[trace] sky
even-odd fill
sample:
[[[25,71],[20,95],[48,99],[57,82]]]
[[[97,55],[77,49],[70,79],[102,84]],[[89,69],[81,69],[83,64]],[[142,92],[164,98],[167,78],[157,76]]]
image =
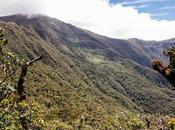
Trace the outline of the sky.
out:
[[[130,6],[136,9],[140,12],[150,13],[152,18],[160,20],[166,19],[167,20],[175,20],[175,0],[110,0],[110,3],[116,4],[120,4],[126,7]]]
[[[1,4],[0,5],[0,16],[4,16],[9,15],[20,13],[21,14],[26,14],[30,16],[38,14],[42,14],[57,18],[62,21],[72,24],[81,28],[89,30],[99,34],[114,38],[120,38],[124,39],[133,38],[137,38],[145,40],[163,40],[173,38],[175,38],[175,15],[172,13],[175,13],[175,0],[4,0],[0,0]]]

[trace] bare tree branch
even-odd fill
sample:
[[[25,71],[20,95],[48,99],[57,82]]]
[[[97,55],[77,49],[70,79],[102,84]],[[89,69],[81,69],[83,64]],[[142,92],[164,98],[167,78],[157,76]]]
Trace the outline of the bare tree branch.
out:
[[[7,72],[6,75],[2,81],[0,81],[0,85],[1,85],[9,78],[16,73],[16,72],[18,68],[18,67],[14,69],[11,73],[7,75]]]
[[[40,56],[26,63],[27,66],[29,66],[33,64],[35,62],[42,59],[42,56]]]
[[[32,60],[21,66],[22,70],[21,71],[20,77],[18,81],[18,91],[17,89],[18,94],[20,97],[20,101],[25,100],[26,96],[24,93],[24,85],[23,85],[25,80],[26,74],[27,76],[28,67],[30,66],[35,62],[42,59],[42,56],[40,56]]]

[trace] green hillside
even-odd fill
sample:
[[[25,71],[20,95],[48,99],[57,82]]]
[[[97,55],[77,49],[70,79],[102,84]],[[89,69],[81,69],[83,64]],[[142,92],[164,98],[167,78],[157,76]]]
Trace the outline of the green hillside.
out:
[[[151,64],[151,59],[150,54],[145,53],[141,53],[139,49],[144,49],[144,47],[126,40],[112,39],[98,35],[62,22],[55,19],[44,16],[40,16],[28,19],[27,17],[20,15],[13,15],[15,16],[4,17],[0,18],[0,26],[4,26],[6,32],[6,36],[9,41],[8,48],[20,56],[26,59],[31,59],[39,55],[43,55],[43,60],[30,67],[25,83],[28,102],[32,102],[36,104],[41,113],[40,114],[41,118],[46,122],[43,126],[43,129],[78,130],[102,130],[135,129],[138,125],[139,129],[146,128],[145,115],[153,116],[155,114],[160,114],[161,116],[174,115],[175,109],[175,91],[172,90],[169,82],[156,72],[150,68]],[[151,127],[157,127],[153,123]]]

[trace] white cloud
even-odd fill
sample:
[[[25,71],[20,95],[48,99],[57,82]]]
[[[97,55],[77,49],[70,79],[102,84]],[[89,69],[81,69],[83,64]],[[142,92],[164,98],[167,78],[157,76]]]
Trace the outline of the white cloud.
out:
[[[17,1],[13,4],[9,3],[0,7],[6,9],[8,5],[14,13],[23,13],[23,11],[26,13],[32,13],[34,12],[39,13],[39,12],[50,16],[58,18],[58,19],[66,22],[71,23],[79,27],[101,34],[107,36],[115,38],[134,38],[132,37],[148,40],[161,40],[175,37],[175,21],[169,21],[165,20],[161,21],[151,19],[151,14],[140,13],[132,7],[124,7],[121,5],[110,5],[106,0],[24,0],[23,5],[21,0],[10,0],[13,1]],[[27,1],[29,2],[26,6],[25,3]],[[8,10],[6,14],[9,14]],[[15,7],[16,9],[18,11],[15,11]],[[30,8],[33,10],[31,12]],[[5,14],[5,10],[3,13]],[[11,1],[7,0],[5,1]]]
[[[136,9],[142,9],[150,6],[150,4],[143,4],[139,5],[135,5],[131,6],[134,7]]]
[[[9,15],[19,13],[30,14],[42,12],[40,4],[41,6],[42,2],[41,4],[38,0],[0,0],[0,16],[7,15]]]

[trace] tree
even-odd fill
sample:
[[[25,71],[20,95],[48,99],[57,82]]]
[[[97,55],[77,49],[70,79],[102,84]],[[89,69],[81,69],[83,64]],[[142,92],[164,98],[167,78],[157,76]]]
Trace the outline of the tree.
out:
[[[168,48],[163,51],[164,55],[168,56],[169,58],[169,66],[167,66],[171,69],[175,69],[175,47],[170,47],[172,48]]]
[[[171,47],[173,48],[168,48],[163,51],[163,52],[167,57],[168,55],[170,62],[169,60],[169,65],[167,66],[164,65],[159,59],[153,60],[152,65],[153,69],[159,72],[160,73],[168,80],[173,84],[174,87],[175,85],[175,47]]]
[[[6,38],[5,40],[4,31],[1,27],[0,29],[0,86],[1,92],[0,101],[5,98],[8,97],[9,94],[11,90],[13,90],[13,87],[12,89],[10,84],[11,83],[7,83],[6,81],[13,76],[18,68],[18,61],[16,57],[11,52],[6,50],[5,47],[7,45],[8,41]]]
[[[42,56],[40,56],[30,61],[26,62],[25,63],[24,59],[21,59],[13,54],[13,53],[7,50],[5,50],[5,46],[7,45],[8,41],[6,38],[5,40],[4,31],[1,27],[0,29],[0,75],[1,73],[0,81],[0,85],[3,86],[7,83],[5,82],[14,75],[18,69],[21,69],[21,73],[18,81],[16,89],[18,94],[20,98],[20,100],[24,100],[25,99],[24,90],[24,85],[23,85],[25,78],[27,74],[28,68],[30,66],[35,62],[42,59]],[[5,98],[7,95],[6,93]]]
[[[20,58],[7,49],[6,46],[8,44],[8,40],[5,37],[4,33],[4,29],[0,28],[0,129],[17,129],[15,128],[22,129],[29,129],[29,119],[29,115],[31,107],[30,108],[31,105],[26,103],[26,98],[24,86],[25,78],[27,74],[28,70],[28,67],[32,65],[35,62],[42,59],[42,57],[40,56],[32,60],[28,61],[28,62],[23,59]],[[17,71],[20,72],[19,77],[18,75],[19,78],[15,84],[12,77],[16,76],[16,74]]]

